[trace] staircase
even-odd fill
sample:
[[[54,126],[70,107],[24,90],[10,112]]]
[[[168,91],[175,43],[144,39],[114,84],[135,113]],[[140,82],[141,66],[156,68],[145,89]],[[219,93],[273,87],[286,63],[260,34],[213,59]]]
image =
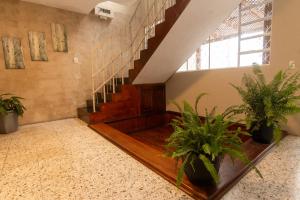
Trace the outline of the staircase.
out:
[[[99,64],[98,52],[103,50],[96,47],[92,52],[92,99],[88,100],[86,108],[78,108],[78,117],[90,124],[138,116],[152,113],[165,112],[165,89],[163,84],[192,53],[198,44],[205,40],[208,35],[236,8],[241,0],[229,0],[222,2],[218,0],[140,0],[134,13],[129,23],[123,30],[130,32],[130,43],[128,47],[123,50],[110,62],[106,65]],[[202,26],[195,24],[195,21],[200,21]],[[209,18],[213,19],[207,22]],[[125,29],[129,27],[129,31]]]
[[[92,99],[86,101],[86,107],[78,109],[78,117],[90,124],[106,121],[116,120],[124,118],[137,116],[147,113],[149,114],[151,111],[141,108],[146,105],[142,103],[145,98],[141,95],[142,91],[149,91],[150,86],[152,93],[147,98],[159,97],[156,94],[161,94],[159,100],[163,102],[151,108],[153,112],[163,112],[166,110],[161,105],[165,106],[164,84],[153,84],[148,86],[142,85],[132,85],[134,80],[155,51],[181,14],[190,0],[141,0],[138,5],[133,16],[130,21],[130,28],[135,24],[139,24],[135,21],[141,22],[138,26],[137,31],[129,30],[134,36],[129,47],[115,58],[107,65],[98,67],[97,61],[93,65],[93,73],[92,77],[93,89]],[[137,15],[142,10],[146,10],[144,18],[141,20]],[[97,53],[92,54],[92,60],[97,60]],[[102,51],[95,48],[94,52]],[[146,86],[148,89],[144,90]]]

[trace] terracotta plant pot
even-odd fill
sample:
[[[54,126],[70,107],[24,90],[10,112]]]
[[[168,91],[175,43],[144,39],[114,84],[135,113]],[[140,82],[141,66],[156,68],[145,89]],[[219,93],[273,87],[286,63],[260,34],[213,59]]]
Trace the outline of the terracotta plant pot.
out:
[[[185,173],[190,181],[194,184],[197,185],[210,185],[215,184],[213,179],[211,175],[204,165],[202,161],[198,158],[195,158],[194,162],[193,163],[193,167],[190,163],[190,162],[192,158],[190,157],[185,167]],[[215,168],[217,171],[218,172],[219,170],[222,159],[222,158],[223,157],[219,156],[211,163],[213,163]]]
[[[259,143],[268,144],[272,143],[273,139],[274,126],[269,126],[268,127],[267,122],[263,122],[258,130],[255,130],[251,131],[252,136],[253,140]]]
[[[9,112],[5,115],[0,115],[0,133],[3,134],[14,132],[18,130],[18,115],[13,111],[7,111]]]

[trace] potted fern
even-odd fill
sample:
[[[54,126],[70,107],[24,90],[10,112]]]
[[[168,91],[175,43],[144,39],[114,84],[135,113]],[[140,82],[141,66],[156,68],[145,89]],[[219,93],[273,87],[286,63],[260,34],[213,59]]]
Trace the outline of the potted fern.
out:
[[[10,94],[3,94],[1,95],[0,96],[0,133],[10,133],[16,131],[18,128],[18,116],[22,116],[26,108],[23,105],[21,101],[23,98],[15,96],[13,96]]]
[[[298,101],[300,97],[296,95],[300,88],[300,72],[291,73],[290,69],[283,71],[279,71],[269,83],[266,82],[266,79],[259,66],[254,66],[253,70],[254,76],[246,74],[242,78],[243,87],[232,85],[239,93],[244,103],[236,108],[237,113],[246,113],[246,123],[255,141],[262,143],[270,143],[274,140],[278,143],[280,140],[282,135],[280,125],[287,122],[286,116],[300,112]]]
[[[174,158],[182,163],[178,171],[177,178],[177,187],[182,183],[184,172],[193,184],[205,184],[218,183],[219,179],[218,172],[223,156],[227,154],[233,159],[237,158],[248,165],[250,162],[241,147],[242,141],[239,135],[249,135],[248,133],[243,131],[239,128],[236,130],[228,130],[234,124],[230,120],[233,113],[232,109],[228,109],[222,114],[215,114],[215,107],[209,114],[206,110],[206,116],[204,120],[200,120],[197,110],[198,110],[198,102],[204,94],[202,94],[197,97],[194,109],[189,103],[184,102],[183,110],[175,101],[174,103],[181,113],[181,117],[172,120],[171,125],[174,131],[171,136],[167,139],[167,143],[166,147],[168,151],[167,155]],[[257,171],[261,177],[261,175],[258,170]]]

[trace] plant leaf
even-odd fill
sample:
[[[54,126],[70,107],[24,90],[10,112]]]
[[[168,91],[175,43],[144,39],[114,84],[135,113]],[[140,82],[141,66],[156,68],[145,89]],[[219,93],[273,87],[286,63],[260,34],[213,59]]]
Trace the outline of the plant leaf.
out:
[[[184,171],[186,165],[189,158],[191,154],[188,154],[185,158],[180,168],[179,169],[177,176],[176,186],[179,187],[181,184],[183,179]]]
[[[216,183],[220,182],[219,181],[219,177],[217,172],[214,166],[211,162],[205,155],[201,154],[199,156],[200,161],[201,159],[204,165],[211,175],[215,182]]]
[[[195,110],[198,115],[199,115],[198,110],[198,106],[199,102],[203,96],[207,95],[207,93],[203,93],[199,94],[196,98],[195,103]]]

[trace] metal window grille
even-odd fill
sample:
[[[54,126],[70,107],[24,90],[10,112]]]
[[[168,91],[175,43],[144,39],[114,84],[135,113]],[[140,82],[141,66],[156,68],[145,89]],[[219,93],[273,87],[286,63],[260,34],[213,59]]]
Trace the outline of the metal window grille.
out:
[[[216,30],[201,46],[201,48],[197,49],[196,64],[196,68],[202,70],[209,69],[233,67],[250,66],[255,63],[265,65],[270,64],[271,44],[271,38],[273,6],[272,7],[273,0],[244,0],[220,26]],[[231,62],[226,66],[219,67],[214,65],[216,60],[220,59],[224,54],[230,56]],[[229,47],[224,46],[224,48],[227,52],[218,53],[216,44],[221,45],[225,45],[227,40],[227,45],[232,45]],[[188,64],[184,64],[183,67],[178,71],[190,71]]]

